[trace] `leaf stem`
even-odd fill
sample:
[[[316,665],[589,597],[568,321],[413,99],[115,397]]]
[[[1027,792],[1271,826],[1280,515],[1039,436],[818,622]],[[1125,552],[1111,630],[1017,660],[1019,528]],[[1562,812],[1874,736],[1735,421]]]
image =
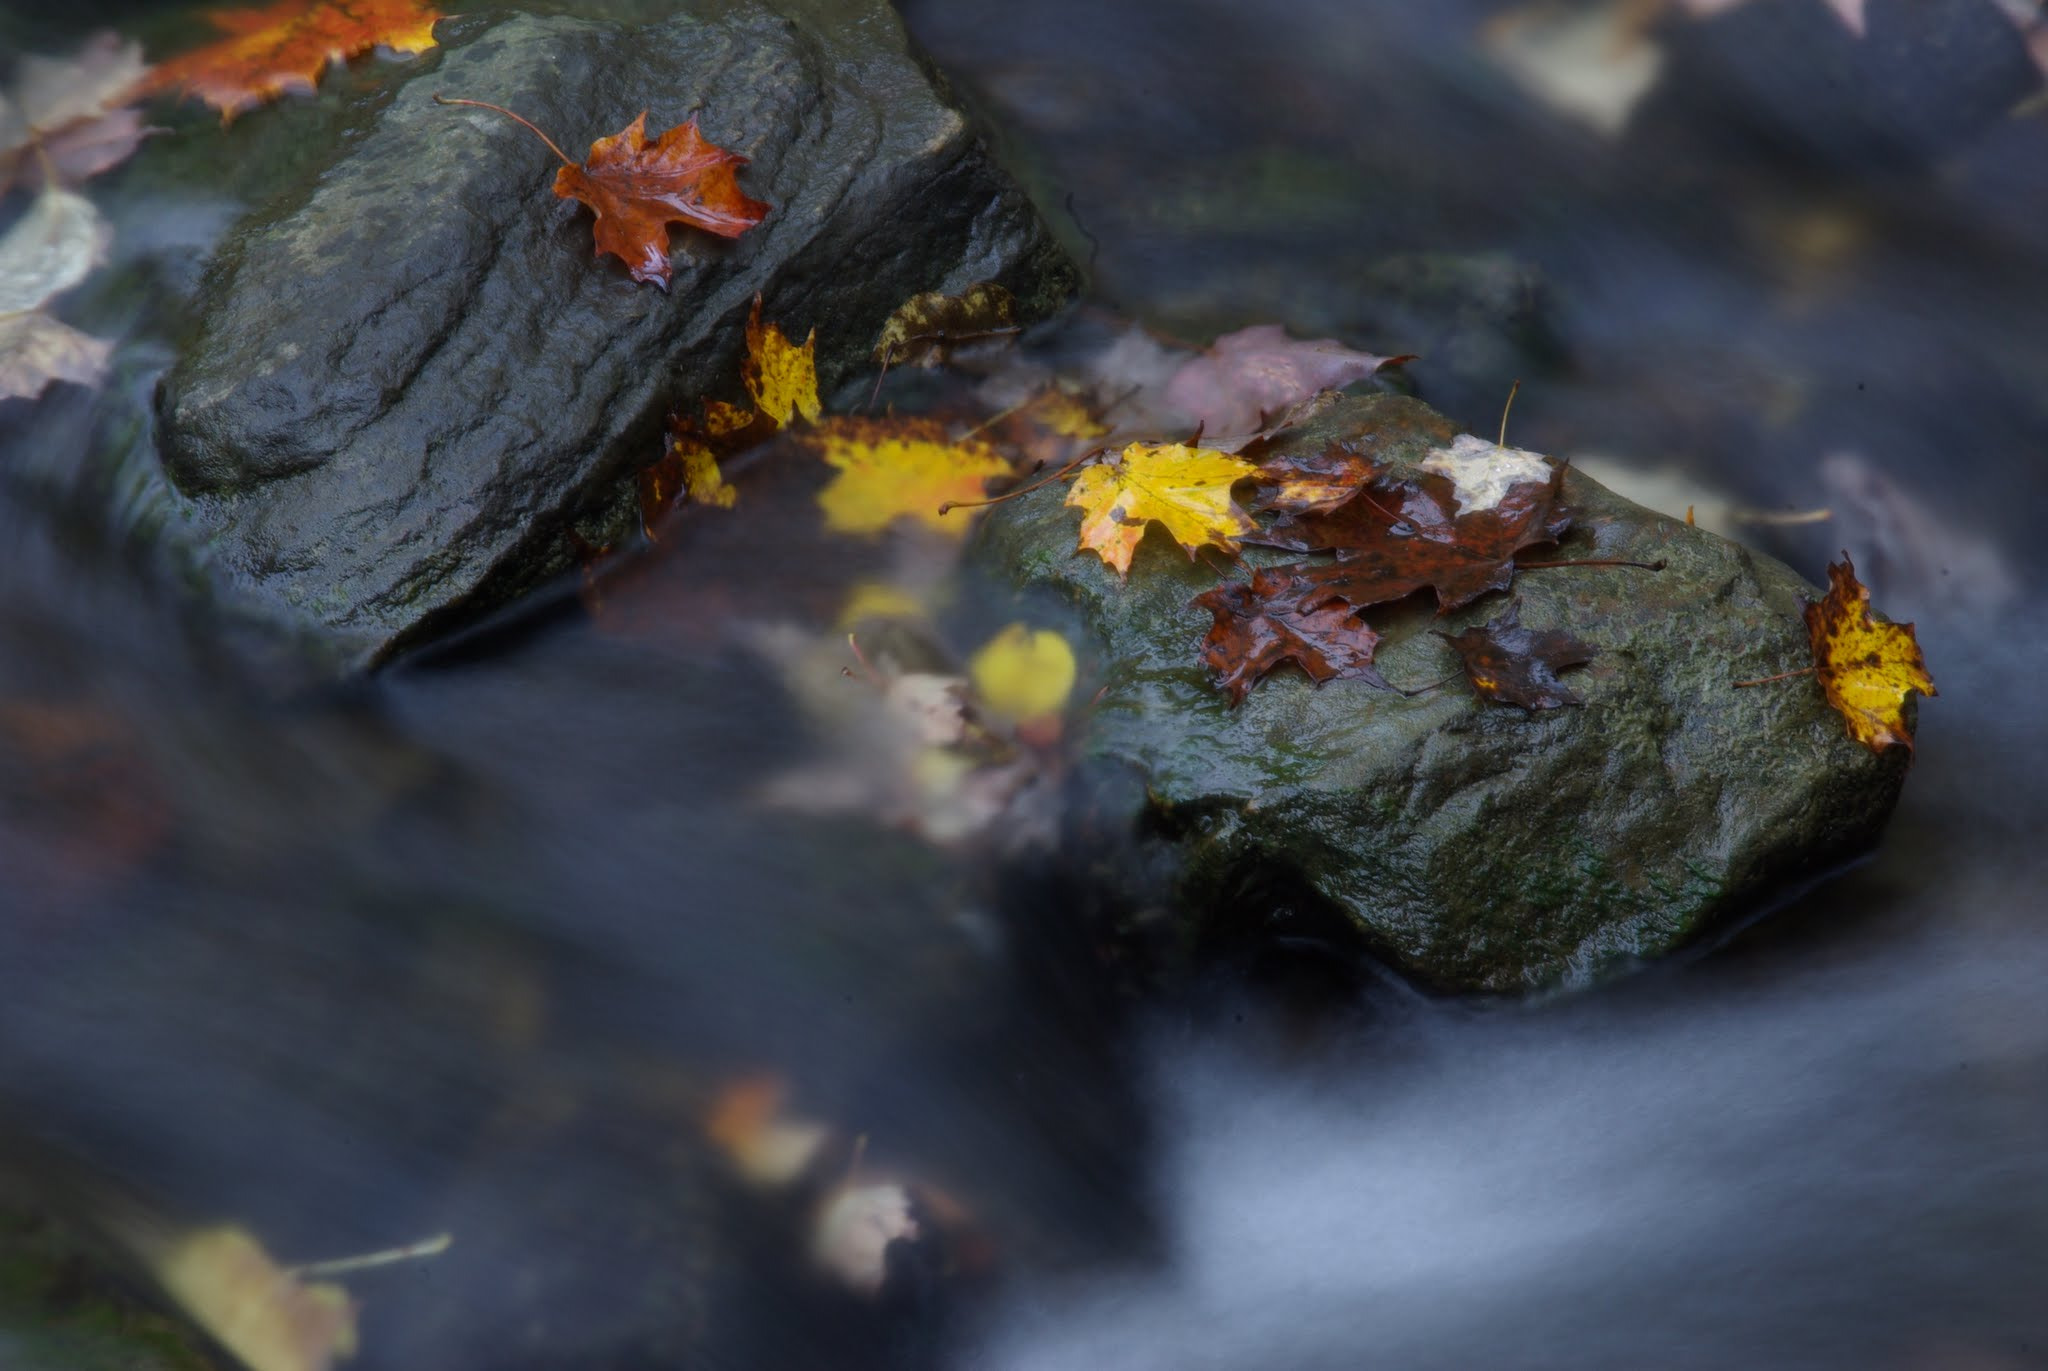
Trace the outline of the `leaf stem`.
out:
[[[982,500],[960,501],[947,501],[938,507],[939,514],[943,515],[956,508],[988,506],[1021,496],[1065,477],[1087,461],[1107,451],[1107,447],[1099,447],[1083,454],[1038,482]]]
[[[288,1274],[299,1279],[329,1277],[438,1255],[447,1250],[453,1241],[451,1233],[442,1233],[430,1238],[403,1246],[357,1256],[302,1265],[288,1269]]]
[[[1732,683],[1733,688],[1747,688],[1812,674],[1816,669],[1811,666],[1760,678]]]
[[[446,97],[437,92],[432,97],[435,103],[443,105],[479,107],[499,113],[526,127],[540,138],[565,166],[578,166],[546,133],[524,117],[499,105],[471,99]]]
[[[1509,412],[1518,393],[1520,382],[1518,377],[1511,385],[1510,393],[1504,405],[1500,423],[1497,451],[1505,448],[1505,435]]]

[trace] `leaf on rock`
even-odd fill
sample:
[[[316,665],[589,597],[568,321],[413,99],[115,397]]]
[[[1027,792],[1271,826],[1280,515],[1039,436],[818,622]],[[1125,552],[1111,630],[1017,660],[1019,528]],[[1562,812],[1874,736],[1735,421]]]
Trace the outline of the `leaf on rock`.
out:
[[[170,91],[201,99],[221,112],[223,125],[238,115],[293,90],[310,93],[330,63],[344,62],[380,46],[405,54],[419,54],[437,46],[432,31],[441,14],[422,0],[281,0],[267,7],[214,11],[207,17],[227,35],[210,45],[158,64],[144,85],[147,93]]]
[[[632,279],[666,288],[671,278],[668,225],[677,222],[732,239],[762,221],[771,206],[747,197],[739,188],[736,172],[748,159],[705,140],[694,117],[664,133],[655,144],[646,140],[646,110],[619,134],[596,140],[584,165],[565,165],[556,173],[555,195],[579,200],[594,211],[596,251],[617,256],[627,264]]]
[[[1453,634],[1438,633],[1458,654],[1467,677],[1479,695],[1495,702],[1518,705],[1530,711],[1582,704],[1560,681],[1557,672],[1591,661],[1595,650],[1561,630],[1532,630],[1519,624],[1519,601],[1514,602],[1494,621]]]
[[[821,414],[815,363],[815,329],[811,330],[801,348],[794,345],[775,323],[762,324],[761,299],[756,295],[746,330],[747,353],[742,365],[742,378],[758,413],[769,417],[777,428],[787,427],[795,414],[814,424]]]
[[[1258,680],[1287,660],[1292,660],[1318,685],[1333,679],[1359,679],[1384,688],[1388,686],[1373,662],[1380,636],[1345,605],[1304,606],[1311,598],[1291,568],[1257,570],[1250,582],[1227,582],[1197,597],[1192,604],[1210,610],[1215,620],[1204,642],[1203,657],[1236,707]]]
[[[991,446],[976,439],[951,440],[942,424],[932,419],[843,417],[826,421],[802,433],[801,440],[840,473],[818,496],[829,530],[869,535],[905,519],[954,537],[964,536],[971,520],[958,514],[941,515],[941,505],[981,500],[990,480],[1012,474],[1012,464]]]
[[[1871,617],[1869,592],[1856,578],[1853,564],[1845,552],[1842,563],[1829,565],[1830,589],[1823,599],[1805,608],[1816,674],[1829,702],[1846,720],[1848,736],[1875,753],[1897,744],[1913,750],[1913,739],[1903,717],[1904,702],[1913,690],[1930,697],[1938,694],[1920,652],[1913,625],[1878,622]]]
[[[953,297],[934,290],[913,296],[895,309],[885,322],[873,350],[874,359],[880,366],[905,365],[937,366],[958,346],[1016,334],[1015,301],[1010,291],[995,282],[979,282]]]
[[[1260,463],[1260,508],[1285,514],[1300,514],[1329,511],[1351,499],[1384,471],[1384,465],[1346,444],[1332,442],[1319,453],[1302,453],[1273,458]]]
[[[1336,563],[1306,569],[1300,578],[1311,587],[1313,604],[1339,598],[1357,609],[1400,599],[1426,588],[1435,590],[1440,614],[1457,608],[1488,592],[1509,588],[1514,574],[1514,556],[1523,549],[1554,543],[1571,524],[1571,513],[1560,504],[1563,467],[1540,463],[1545,476],[1507,484],[1490,504],[1473,504],[1471,486],[1462,500],[1453,477],[1434,471],[1398,476],[1386,472],[1341,505],[1283,519],[1250,540],[1297,551],[1336,551]]]
[[[336,1359],[352,1355],[356,1347],[355,1307],[339,1285],[303,1282],[277,1265],[247,1231],[232,1226],[190,1232],[156,1256],[151,1265],[167,1296],[251,1371],[328,1371]]]
[[[1255,525],[1230,496],[1234,484],[1258,476],[1258,467],[1228,454],[1198,449],[1182,443],[1159,445],[1133,443],[1113,462],[1084,468],[1070,488],[1065,504],[1083,509],[1079,548],[1096,552],[1121,575],[1127,577],[1132,556],[1149,522],[1160,522],[1191,556],[1205,543],[1234,554],[1240,547],[1236,540],[1255,531]]]
[[[105,31],[91,37],[72,58],[23,57],[12,96],[0,91],[0,193],[16,182],[39,185],[47,166],[61,183],[73,186],[124,161],[150,132],[135,110],[123,107],[134,98],[147,71],[140,45]]]
[[[1295,340],[1278,324],[1251,326],[1217,338],[1208,349],[1181,364],[1166,383],[1164,398],[1169,407],[1199,422],[1206,433],[1220,437],[1258,431],[1267,416],[1276,415],[1322,390],[1342,386],[1412,357],[1382,357],[1350,349],[1331,339]]]

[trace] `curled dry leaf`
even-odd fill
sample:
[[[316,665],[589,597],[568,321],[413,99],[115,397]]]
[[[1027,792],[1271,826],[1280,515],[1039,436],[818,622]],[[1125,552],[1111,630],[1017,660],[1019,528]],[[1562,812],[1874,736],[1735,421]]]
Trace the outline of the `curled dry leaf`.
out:
[[[1913,738],[1904,718],[1905,701],[1914,690],[1931,697],[1938,694],[1918,647],[1913,625],[1878,622],[1871,616],[1869,592],[1856,578],[1853,564],[1845,552],[1841,563],[1828,566],[1830,589],[1822,600],[1808,605],[1805,611],[1816,675],[1829,702],[1846,720],[1848,736],[1875,753],[1900,744],[1913,751]]]
[[[1387,684],[1373,663],[1379,635],[1359,619],[1347,605],[1304,606],[1310,597],[1291,568],[1257,570],[1250,582],[1227,582],[1197,597],[1192,604],[1210,611],[1215,620],[1204,642],[1203,657],[1236,707],[1255,683],[1285,661],[1293,660],[1315,684],[1339,678],[1359,679],[1384,688]]]
[[[990,481],[1013,473],[1011,463],[989,444],[976,439],[951,440],[944,426],[933,419],[841,417],[829,420],[801,433],[799,440],[840,473],[818,496],[829,530],[870,535],[904,519],[952,537],[964,537],[972,516],[958,511],[941,514],[942,505],[982,500]]]
[[[705,140],[694,117],[662,134],[654,144],[646,140],[646,110],[619,134],[596,140],[584,165],[565,164],[557,173],[555,195],[580,200],[596,214],[595,239],[598,252],[614,254],[627,264],[632,279],[666,288],[671,278],[668,225],[678,222],[726,238],[735,238],[764,219],[771,206],[747,197],[738,186],[737,171],[748,159]]]
[[[47,168],[63,184],[74,185],[124,162],[149,132],[136,111],[125,106],[137,96],[146,71],[140,45],[107,31],[90,37],[72,58],[33,56],[23,57],[13,92],[0,92],[0,193],[16,182],[39,185]]]
[[[1205,544],[1229,553],[1239,551],[1237,539],[1255,530],[1252,520],[1231,498],[1234,484],[1258,476],[1258,467],[1228,454],[1197,449],[1181,443],[1161,445],[1133,443],[1114,462],[1084,468],[1070,489],[1065,504],[1081,508],[1085,514],[1080,533],[1080,549],[1094,551],[1121,575],[1127,576],[1133,555],[1149,522],[1160,522],[1191,556]]]
[[[979,282],[954,297],[935,291],[915,295],[896,308],[885,322],[873,350],[874,360],[881,366],[911,365],[934,366],[944,361],[955,347],[1016,334],[1014,298],[1009,290],[993,282]]]
[[[280,0],[266,7],[212,11],[207,17],[226,35],[212,44],[159,63],[143,85],[147,93],[172,92],[202,100],[221,112],[223,124],[290,91],[311,92],[330,63],[344,62],[380,46],[404,54],[421,54],[437,45],[432,31],[441,14],[423,0]]]
[[[1530,711],[1582,704],[1559,679],[1557,672],[1592,661],[1595,650],[1562,630],[1533,630],[1519,624],[1519,601],[1515,601],[1496,620],[1454,634],[1438,634],[1458,653],[1464,672],[1476,691],[1487,700],[1520,706]]]
[[[249,1232],[231,1226],[194,1231],[172,1242],[149,1263],[167,1295],[199,1325],[251,1371],[328,1371],[337,1359],[352,1355],[356,1347],[355,1306],[339,1285],[303,1282],[276,1264]]]

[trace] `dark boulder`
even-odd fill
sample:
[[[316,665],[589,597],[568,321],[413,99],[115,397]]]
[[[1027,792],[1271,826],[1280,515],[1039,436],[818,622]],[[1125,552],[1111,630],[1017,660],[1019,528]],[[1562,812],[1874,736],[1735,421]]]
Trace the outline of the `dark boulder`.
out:
[[[657,454],[663,412],[701,395],[737,398],[743,324],[753,296],[794,332],[817,326],[821,377],[829,385],[862,361],[888,311],[912,293],[997,279],[1016,293],[1026,317],[1045,314],[1073,287],[1073,272],[1022,193],[998,169],[884,3],[706,0],[649,26],[541,16],[443,23],[439,60],[403,82],[330,167],[254,209],[215,255],[202,293],[200,325],[158,394],[162,452],[173,481],[197,502],[218,572],[267,611],[319,627],[358,665],[497,606],[569,564],[572,528],[596,541],[627,526],[633,474]],[[576,154],[646,110],[655,133],[697,113],[707,137],[750,158],[741,186],[774,207],[766,221],[733,243],[678,228],[669,290],[634,284],[619,260],[594,255],[590,211],[551,195],[552,156],[530,132],[488,112],[438,106],[436,91],[517,108]]]
[[[1578,518],[1556,557],[1666,561],[1664,571],[1575,566],[1523,572],[1515,581],[1523,625],[1568,631],[1595,649],[1594,661],[1564,678],[1584,706],[1531,712],[1478,699],[1435,629],[1455,631],[1498,617],[1510,601],[1498,592],[1440,619],[1427,595],[1371,614],[1384,636],[1377,662],[1389,682],[1411,689],[1450,679],[1412,696],[1347,679],[1317,687],[1290,666],[1264,679],[1235,710],[1201,665],[1200,646],[1212,616],[1189,603],[1218,577],[1154,531],[1139,548],[1127,583],[1075,546],[1078,518],[1056,485],[992,509],[976,546],[985,568],[1027,592],[1074,602],[1097,633],[1106,688],[1092,715],[1091,754],[1142,777],[1148,831],[1170,834],[1182,851],[1173,903],[1195,940],[1339,930],[1344,941],[1431,989],[1504,993],[1583,983],[1682,946],[1871,845],[1898,797],[1908,761],[1901,750],[1879,758],[1852,742],[1809,678],[1745,690],[1731,685],[1808,659],[1800,604],[1811,588],[1780,562],[1635,505],[1572,471],[1563,489]],[[1370,432],[1377,456],[1413,464],[1457,429],[1419,401],[1383,395],[1342,401],[1285,441],[1308,449]],[[1292,558],[1247,547],[1254,566]]]

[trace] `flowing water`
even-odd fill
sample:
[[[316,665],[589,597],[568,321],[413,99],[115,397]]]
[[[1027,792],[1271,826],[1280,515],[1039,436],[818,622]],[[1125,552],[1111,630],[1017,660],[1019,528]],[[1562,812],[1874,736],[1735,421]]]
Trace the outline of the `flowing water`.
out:
[[[2003,1371],[2048,1364],[2048,934],[2041,925],[2044,729],[2030,695],[2048,667],[2030,534],[2048,491],[2048,127],[2017,6],[1868,0],[1860,39],[1820,0],[1755,0],[1708,26],[1626,5],[1560,68],[1541,40],[1581,7],[1303,0],[1284,5],[913,1],[905,15],[1092,266],[1091,302],[1193,339],[1254,321],[1406,353],[1419,394],[1484,433],[1518,377],[1513,441],[1575,458],[1789,560],[1811,577],[1847,546],[1887,612],[1915,620],[1942,695],[1921,707],[1917,763],[1883,847],[1700,954],[1593,993],[1526,1006],[1443,1004],[1391,985],[1216,972],[1196,994],[1142,1007],[1089,971],[1088,874],[1075,857],[950,855],[849,814],[821,818],[761,803],[772,777],[846,762],[848,719],[799,666],[827,661],[849,584],[917,574],[914,544],[759,558],[746,532],[709,524],[608,622],[564,587],[523,618],[343,686],[205,613],[147,541],[150,494],[128,475],[69,476],[103,432],[77,394],[0,415],[0,899],[0,1116],[36,1159],[194,1221],[240,1221],[298,1260],[455,1233],[446,1256],[363,1278],[369,1367],[934,1364],[1012,1371],[1473,1366]],[[730,1189],[684,1142],[723,1089],[766,1074],[860,1145],[865,1166],[913,1175],[969,1209],[1001,1260],[945,1322],[913,1300],[876,1316],[787,1268],[788,1213]],[[218,205],[162,204],[122,233],[151,245],[163,284],[222,223]],[[141,407],[167,352],[140,297],[94,306],[144,321],[114,385]],[[86,23],[164,23],[144,6],[78,6],[0,31],[52,47]],[[966,586],[931,631],[957,661],[1007,618]],[[1620,135],[1586,122],[1633,79],[1648,89]],[[0,1367],[39,1371],[28,1326],[0,1329]],[[1563,69],[1580,115],[1532,93]],[[1756,521],[1825,507],[1826,522]]]

